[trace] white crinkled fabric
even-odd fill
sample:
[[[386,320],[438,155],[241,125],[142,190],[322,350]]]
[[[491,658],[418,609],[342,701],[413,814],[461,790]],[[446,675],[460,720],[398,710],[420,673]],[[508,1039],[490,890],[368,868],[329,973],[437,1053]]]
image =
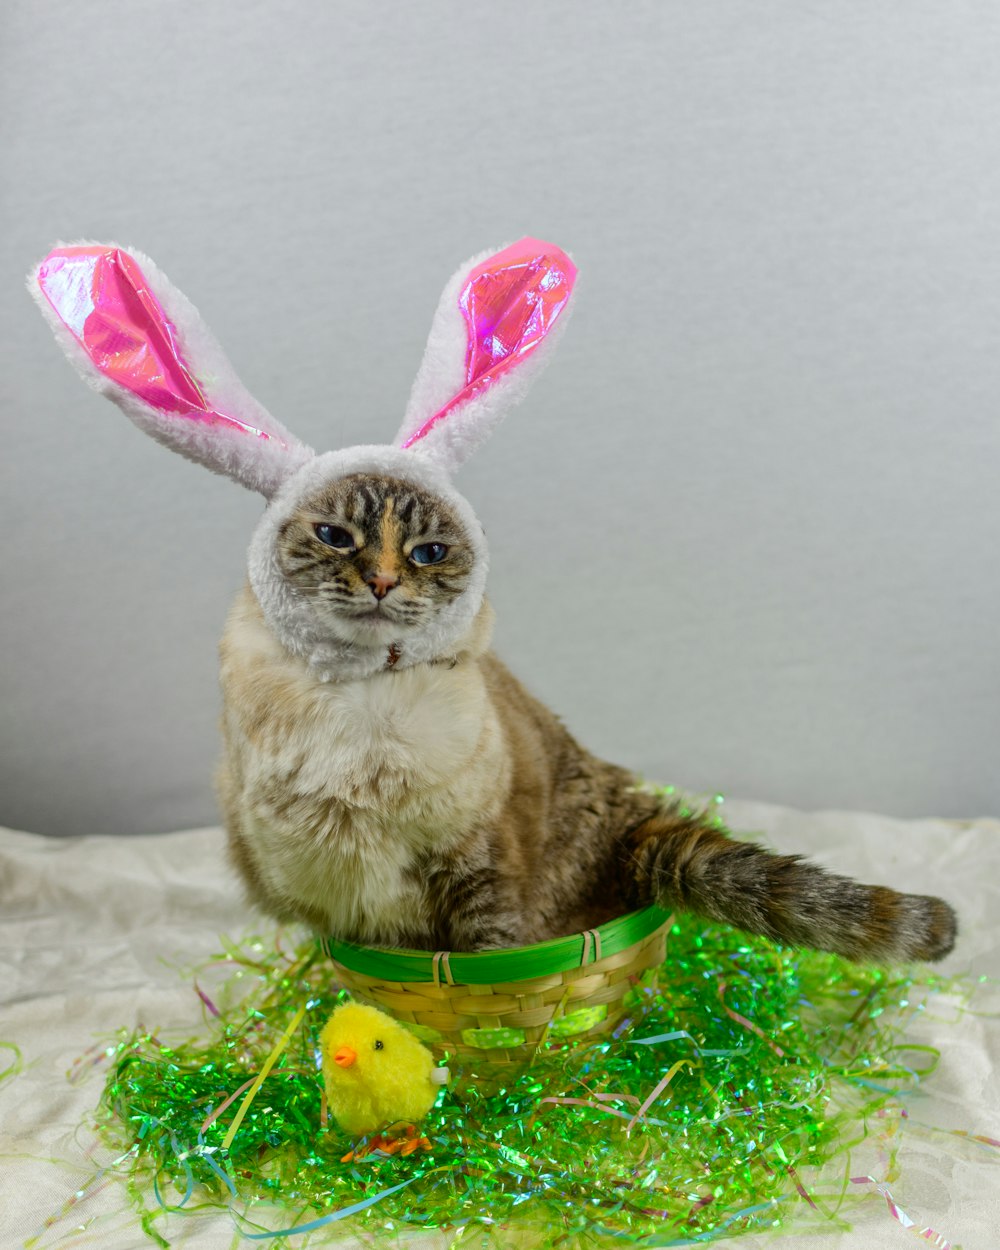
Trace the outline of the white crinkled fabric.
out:
[[[86,1048],[140,1022],[159,1029],[201,1029],[202,1011],[188,978],[176,970],[220,950],[219,934],[239,935],[256,927],[225,861],[222,831],[208,829],[151,836],[54,839],[0,829],[0,879],[3,899],[0,1039],[20,1046],[25,1069],[0,1085],[0,1191],[3,1195],[0,1246],[19,1247],[91,1177],[102,1156],[88,1157],[91,1135],[77,1130],[101,1093],[101,1074],[71,1085],[65,1073]],[[1000,1139],[1000,1018],[956,1013],[942,1003],[912,1024],[908,1038],[940,1049],[940,1067],[922,1091],[908,1098],[909,1119],[900,1127],[899,1176],[889,1184],[894,1201],[916,1227],[907,1231],[874,1188],[852,1214],[852,1231],[795,1232],[795,1211],[776,1241],[765,1235],[746,1235],[721,1243],[736,1250],[762,1250],[765,1245],[801,1250],[888,1250],[915,1246],[914,1232],[929,1226],[954,1248],[996,1250],[1000,1245],[1000,1151],[953,1135],[950,1129]],[[732,828],[759,831],[780,851],[803,851],[841,872],[908,891],[940,893],[957,907],[962,925],[959,945],[941,970],[994,977],[994,987],[984,986],[981,1009],[1000,1010],[1000,821],[904,821],[868,814],[834,812],[807,814],[760,804],[729,802],[724,810]],[[41,1237],[38,1249],[61,1244],[129,1250],[149,1247],[117,1181],[87,1198]],[[174,1246],[212,1248],[230,1244],[234,1229],[226,1214],[173,1218],[161,1228]],[[884,1177],[884,1163],[874,1142],[855,1151],[850,1174]],[[408,1240],[407,1245],[445,1247],[448,1235],[432,1233]],[[329,1228],[320,1240],[323,1245],[353,1246],[362,1244]]]

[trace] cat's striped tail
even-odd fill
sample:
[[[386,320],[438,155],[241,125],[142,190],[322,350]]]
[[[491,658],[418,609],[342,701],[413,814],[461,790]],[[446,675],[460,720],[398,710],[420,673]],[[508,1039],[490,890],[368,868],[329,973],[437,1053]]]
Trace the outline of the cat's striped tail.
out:
[[[753,844],[733,840],[707,819],[671,807],[650,816],[629,834],[637,905],[655,902],[665,909],[686,911],[788,944],[830,951],[856,961],[890,962],[941,959],[953,949],[957,925],[953,909],[937,897],[903,894],[885,887],[859,884],[794,855],[775,854]]]

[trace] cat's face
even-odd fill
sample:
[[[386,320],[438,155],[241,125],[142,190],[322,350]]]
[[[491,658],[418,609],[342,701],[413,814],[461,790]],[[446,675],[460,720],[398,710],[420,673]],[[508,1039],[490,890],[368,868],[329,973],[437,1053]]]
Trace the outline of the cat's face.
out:
[[[329,482],[306,497],[278,531],[277,560],[283,576],[297,598],[308,602],[316,627],[343,642],[364,647],[388,645],[423,627],[466,589],[476,558],[463,522],[447,501],[415,484],[389,477],[358,473]]]

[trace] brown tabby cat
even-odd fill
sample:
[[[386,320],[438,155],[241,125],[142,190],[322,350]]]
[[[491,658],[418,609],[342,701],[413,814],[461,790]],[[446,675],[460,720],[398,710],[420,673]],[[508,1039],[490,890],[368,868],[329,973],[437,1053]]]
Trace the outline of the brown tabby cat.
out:
[[[592,927],[649,902],[692,912],[791,944],[818,947],[858,960],[939,959],[951,950],[957,929],[954,914],[943,900],[854,883],[810,863],[729,838],[710,822],[642,790],[629,772],[590,756],[489,650],[492,611],[485,602],[463,639],[427,662],[396,668],[410,631],[420,631],[463,591],[476,563],[466,524],[446,500],[411,482],[359,472],[321,486],[281,524],[276,561],[288,586],[310,609],[315,628],[379,670],[355,680],[327,681],[277,640],[249,586],[234,606],[221,647],[226,753],[220,784],[233,858],[257,903],[275,917],[306,922],[317,930],[368,944],[465,951],[535,942]]]
[[[263,495],[268,504],[250,542],[248,587],[232,613],[222,647],[226,751],[221,787],[233,857],[257,902],[275,916],[307,922],[323,932],[372,944],[467,950],[534,942],[596,926],[610,917],[654,901],[791,943],[821,947],[858,959],[940,958],[955,941],[955,916],[941,900],[856,884],[800,860],[732,840],[704,818],[688,815],[643,790],[629,773],[588,754],[489,652],[492,613],[484,599],[487,547],[471,505],[451,486],[451,475],[488,436],[547,360],[575,285],[576,266],[558,246],[530,237],[465,262],[444,289],[401,427],[392,444],[365,445],[317,455],[270,415],[244,388],[194,308],[146,256],[107,243],[56,247],[29,276],[29,286],[69,357],[87,380],[155,440]]]

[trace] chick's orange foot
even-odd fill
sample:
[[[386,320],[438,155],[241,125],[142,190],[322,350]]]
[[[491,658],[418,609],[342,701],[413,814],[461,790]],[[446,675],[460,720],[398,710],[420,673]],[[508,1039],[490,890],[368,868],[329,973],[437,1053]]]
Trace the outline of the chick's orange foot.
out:
[[[408,1156],[420,1149],[428,1151],[432,1148],[430,1140],[425,1136],[417,1137],[415,1125],[407,1125],[404,1136],[387,1137],[379,1134],[362,1143],[342,1157],[342,1162],[353,1162],[364,1158],[373,1153]]]

